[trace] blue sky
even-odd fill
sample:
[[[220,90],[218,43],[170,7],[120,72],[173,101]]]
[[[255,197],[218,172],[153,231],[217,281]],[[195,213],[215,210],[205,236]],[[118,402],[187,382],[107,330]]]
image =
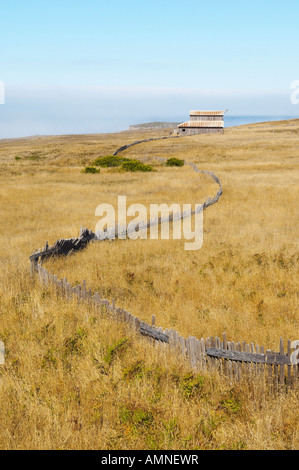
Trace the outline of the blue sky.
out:
[[[299,78],[299,0],[279,2],[264,0],[247,2],[216,0],[212,2],[197,0],[182,1],[90,0],[12,0],[1,5],[0,52],[0,80],[5,83],[6,103],[0,106],[0,138],[40,134],[55,134],[89,132],[108,132],[127,128],[130,124],[155,120],[186,120],[190,109],[229,109],[230,115],[299,115],[299,107],[290,103],[291,83]]]

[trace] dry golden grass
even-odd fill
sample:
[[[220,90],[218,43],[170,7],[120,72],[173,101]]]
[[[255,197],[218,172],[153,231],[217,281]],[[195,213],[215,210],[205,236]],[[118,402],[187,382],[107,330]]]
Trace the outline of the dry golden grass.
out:
[[[144,138],[168,135],[168,130],[103,135],[50,137],[0,142],[0,192],[2,223],[0,229],[2,240],[0,251],[0,339],[4,341],[7,351],[5,366],[0,366],[0,448],[196,449],[229,448],[295,449],[299,447],[298,396],[295,392],[285,396],[271,398],[263,391],[240,384],[234,387],[223,385],[218,375],[191,376],[188,367],[174,358],[168,360],[156,349],[120,326],[99,318],[88,308],[56,299],[52,291],[43,289],[29,277],[28,255],[47,240],[52,244],[57,238],[77,236],[81,225],[94,229],[96,223],[95,208],[102,202],[116,204],[118,194],[127,195],[128,203],[198,203],[215,194],[217,187],[208,176],[195,174],[188,168],[171,169],[156,164],[156,173],[130,174],[101,169],[101,174],[81,174],[81,169],[99,156],[113,153],[119,146]],[[75,283],[86,279],[88,285],[145,321],[154,313],[160,326],[176,328],[183,335],[205,336],[219,335],[226,331],[230,340],[254,342],[276,350],[280,338],[298,340],[299,328],[298,301],[298,151],[299,121],[246,126],[227,130],[223,136],[198,136],[151,142],[127,149],[122,155],[150,160],[154,156],[183,158],[195,162],[200,169],[211,170],[221,179],[224,192],[220,202],[204,212],[204,246],[199,252],[184,252],[184,241],[129,240],[93,244],[73,257],[47,262],[47,269]]]

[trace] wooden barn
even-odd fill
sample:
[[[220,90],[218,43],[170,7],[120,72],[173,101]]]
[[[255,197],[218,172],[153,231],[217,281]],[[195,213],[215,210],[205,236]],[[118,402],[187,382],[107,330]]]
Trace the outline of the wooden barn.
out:
[[[190,135],[208,133],[224,133],[224,115],[226,111],[190,111],[190,120],[178,125],[178,135]]]

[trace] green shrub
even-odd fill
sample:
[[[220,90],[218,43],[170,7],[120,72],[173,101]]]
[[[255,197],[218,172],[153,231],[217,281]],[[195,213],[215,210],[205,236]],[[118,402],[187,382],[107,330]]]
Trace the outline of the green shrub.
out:
[[[125,350],[128,344],[128,340],[127,338],[123,338],[107,349],[107,351],[104,357],[104,361],[110,366],[116,354],[121,352]]]
[[[122,165],[125,161],[129,161],[129,159],[124,157],[122,157],[115,155],[110,155],[108,156],[100,157],[95,160],[93,164],[96,166],[99,166],[105,168],[114,167],[118,167]]]
[[[37,151],[33,151],[29,153],[24,155],[16,155],[15,158],[16,161],[23,160],[38,161],[42,159],[43,158],[41,153]]]
[[[33,151],[35,152],[32,152],[25,158],[32,161],[37,161],[41,159],[42,157],[41,153],[37,151]]]
[[[175,167],[173,166],[180,167],[184,166],[184,160],[182,160],[177,158],[171,157],[173,158],[169,158],[166,163],[166,166]]]
[[[125,379],[133,380],[135,378],[141,379],[144,375],[144,362],[142,361],[138,361],[134,363],[125,368],[123,372],[123,375]]]
[[[42,368],[50,367],[48,366],[55,367],[56,369],[57,365],[56,352],[55,348],[52,348],[47,351],[47,353],[43,356],[42,360],[41,365]]]
[[[96,159],[93,163],[93,165],[98,166],[104,168],[112,168],[121,167],[122,170],[134,172],[140,171],[145,172],[149,171],[153,171],[153,169],[150,165],[146,165],[141,162],[137,160],[133,160],[129,158],[121,157],[117,155],[110,155],[108,156],[100,157]]]
[[[152,411],[143,408],[139,408],[135,409],[131,407],[127,407],[126,405],[120,408],[119,413],[119,417],[121,422],[126,424],[131,423],[135,428],[142,427],[148,427],[153,424],[154,418]]]
[[[146,172],[153,171],[153,169],[150,165],[146,165],[141,162],[137,160],[130,160],[123,163],[121,168],[126,171],[134,172],[138,172],[138,171],[142,172]]]
[[[231,396],[230,398],[225,399],[220,402],[220,408],[226,411],[227,413],[232,414],[238,414],[240,411],[242,407],[242,404],[238,398],[238,397]]]
[[[66,338],[63,345],[64,349],[63,353],[63,357],[66,358],[71,355],[75,354],[79,354],[79,356],[82,352],[83,342],[86,338],[87,334],[84,329],[80,328],[71,336]]]
[[[94,167],[85,167],[84,171],[82,172],[87,173],[93,173],[91,174],[99,173],[100,171],[100,170]]]
[[[181,387],[186,398],[192,398],[200,395],[202,391],[204,384],[204,379],[202,376],[198,375],[196,376],[192,374],[188,374],[188,375],[184,377],[181,383]]]

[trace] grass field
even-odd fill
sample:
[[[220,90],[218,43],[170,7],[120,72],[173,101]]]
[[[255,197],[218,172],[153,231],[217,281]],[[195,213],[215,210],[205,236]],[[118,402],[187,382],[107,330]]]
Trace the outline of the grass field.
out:
[[[118,195],[126,195],[129,203],[200,203],[217,192],[218,187],[207,175],[195,174],[188,168],[166,168],[151,157],[175,157],[194,162],[200,169],[213,171],[222,181],[223,195],[219,202],[204,212],[204,242],[201,251],[184,251],[184,240],[130,240],[92,244],[74,256],[47,262],[48,270],[75,283],[86,279],[87,285],[146,321],[155,313],[158,325],[175,329],[184,335],[203,337],[220,335],[226,330],[229,340],[253,342],[277,350],[280,338],[299,340],[298,285],[298,204],[299,120],[258,124],[227,129],[222,136],[204,135],[149,142],[132,147],[121,154],[153,164],[156,171],[148,173],[127,173],[101,168],[100,174],[84,174],[80,171],[98,157],[111,154],[120,146],[140,139],[168,135],[169,130],[123,132],[118,134],[52,137],[0,141],[1,244],[0,249],[0,338],[6,346],[6,364],[0,367],[0,448],[6,448],[192,449],[294,449],[299,447],[298,392],[293,392],[286,396],[270,397],[265,392],[242,383],[236,386],[224,385],[217,375],[197,376],[175,358],[167,362],[160,352],[120,326],[94,316],[88,308],[57,299],[51,290],[43,289],[29,276],[29,255],[47,241],[51,244],[59,238],[77,236],[82,225],[94,230],[96,224],[95,209],[102,202],[116,205]]]

